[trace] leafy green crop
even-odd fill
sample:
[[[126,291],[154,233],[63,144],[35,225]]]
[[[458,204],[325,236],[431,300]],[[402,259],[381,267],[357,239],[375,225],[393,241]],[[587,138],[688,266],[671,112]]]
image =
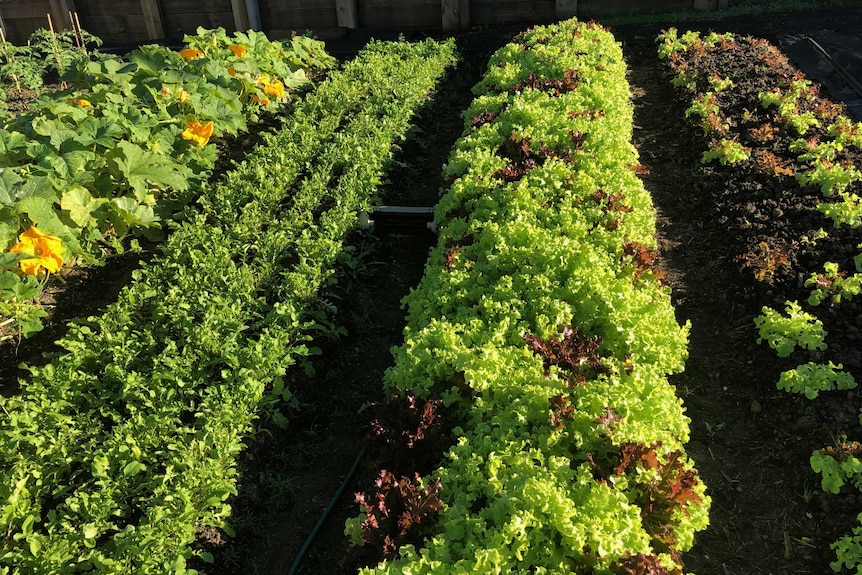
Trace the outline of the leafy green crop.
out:
[[[685,86],[682,96],[691,103],[691,111],[720,128],[723,118],[722,102],[733,99],[736,107],[746,110],[737,123],[737,117],[727,121],[728,132],[725,138],[750,148],[758,170],[767,176],[780,177],[793,175],[800,186],[816,186],[827,199],[816,208],[835,225],[858,228],[862,220],[862,206],[857,191],[862,172],[847,152],[849,148],[862,149],[862,124],[847,118],[842,105],[820,97],[817,85],[804,77],[776,47],[759,38],[730,36],[710,47],[696,31],[680,35],[673,29],[658,37],[660,55],[675,74],[674,85]],[[758,344],[764,340],[784,358],[799,348],[815,351],[826,349],[824,324],[814,315],[803,311],[799,303],[787,301],[785,315],[766,307],[754,321],[759,333]],[[831,361],[827,363],[809,362],[784,372],[777,383],[778,388],[816,398],[820,391],[854,389],[857,384],[853,376]],[[812,468],[821,475],[824,490],[836,493],[848,482],[862,488],[859,444],[842,441],[838,446],[816,451],[811,458]],[[804,285],[812,290],[807,303],[815,307],[826,300],[833,307],[860,293],[860,275],[849,270],[846,262],[827,262],[821,272],[810,273]],[[774,71],[765,75],[773,86],[756,94],[746,88],[737,66],[716,70],[712,56],[717,50],[737,50],[744,44],[750,49],[743,58],[760,60],[760,64]],[[789,250],[761,242],[761,249],[737,258],[744,266],[754,268],[757,276],[769,277],[777,265],[790,266]],[[862,531],[856,526],[853,533],[832,544],[838,559],[830,565],[836,572],[846,567],[862,574]],[[716,78],[726,73],[737,88],[715,97]],[[801,136],[783,150],[777,144],[776,136],[787,130]],[[800,239],[800,245],[811,245],[831,235],[821,229]],[[714,137],[706,156],[719,158]],[[784,179],[781,185],[791,185],[784,193],[791,195],[797,193],[792,183]],[[862,272],[861,254],[853,259],[857,272]],[[760,118],[760,125],[752,125],[755,118]],[[726,58],[731,63],[739,58]]]
[[[402,545],[396,557],[360,573],[608,573],[638,560],[675,573],[680,569],[677,551],[691,547],[694,532],[706,526],[709,498],[681,449],[688,436],[687,421],[666,375],[684,367],[688,327],[677,324],[654,257],[655,223],[650,198],[636,174],[637,154],[631,143],[632,111],[620,47],[602,27],[573,20],[529,30],[491,57],[486,75],[474,88],[475,99],[465,114],[465,129],[442,173],[451,184],[435,208],[441,234],[419,286],[404,300],[409,308],[404,342],[384,380],[389,391],[413,389],[419,397],[437,397],[463,417],[442,467],[423,481],[426,486],[439,480],[442,506],[423,546]],[[350,520],[346,530],[356,537],[361,520]]]
[[[826,448],[814,452],[810,458],[810,462],[813,470],[822,475],[822,487],[824,491],[837,494],[848,479],[856,487],[862,491],[862,460],[858,459],[862,451],[862,446],[855,442],[842,441],[838,446]]]
[[[803,185],[819,185],[823,194],[829,196],[837,192],[843,192],[848,185],[855,181],[862,180],[862,174],[854,165],[845,165],[836,159],[839,153],[843,150],[844,146],[841,140],[825,141],[812,145],[805,139],[801,139],[791,144],[791,150],[799,153],[798,160],[809,164],[810,169],[797,173],[797,180]]]
[[[836,371],[843,368],[842,364],[835,365],[830,361],[827,365],[810,362],[782,373],[777,384],[778,389],[796,393],[804,393],[808,399],[815,399],[821,391],[842,390],[854,389],[857,385],[851,373]]]
[[[713,47],[717,45],[731,43],[735,41],[734,35],[730,33],[722,33],[711,32],[702,36],[699,32],[693,31],[688,31],[679,36],[678,31],[674,26],[662,32],[658,37],[656,41],[659,45],[658,52],[659,57],[664,59],[672,56],[676,53],[688,51],[699,51],[704,47]]]
[[[83,30],[73,31],[69,30],[57,32],[41,28],[33,32],[29,38],[26,46],[16,46],[3,41],[0,45],[0,82],[11,83],[19,90],[25,88],[38,91],[43,88],[46,76],[52,73],[61,76],[78,61],[90,57],[92,48],[102,46],[102,40]]]
[[[43,88],[46,60],[39,55],[35,57],[28,46],[19,46],[3,43],[2,58],[2,64],[0,64],[0,81],[13,84],[17,90],[25,89],[36,90]]]
[[[813,273],[805,282],[805,287],[813,287],[811,294],[808,299],[808,303],[815,306],[827,299],[833,304],[839,304],[843,299],[850,300],[862,290],[862,273],[850,274],[838,270],[838,264],[834,262],[828,262],[824,264],[824,270],[822,274]],[[857,264],[857,270],[862,272],[861,266]]]
[[[845,535],[829,546],[836,552],[837,560],[830,563],[830,567],[836,572],[840,572],[843,566],[849,569],[856,568],[857,575],[862,574],[862,512],[856,517],[860,525],[853,528],[852,535]]]
[[[845,225],[851,228],[857,228],[862,226],[862,199],[855,193],[843,191],[838,191],[840,201],[829,203],[823,203],[818,205],[818,210],[833,221],[835,227]]]
[[[822,322],[813,315],[803,311],[800,305],[794,301],[787,301],[785,309],[787,316],[783,316],[777,311],[764,305],[761,315],[754,318],[755,327],[759,330],[758,344],[765,340],[777,353],[779,357],[788,357],[797,346],[811,350],[823,350],[828,347],[823,341],[827,333],[823,328]]]
[[[734,164],[749,160],[751,156],[751,150],[734,140],[722,139],[718,141],[710,143],[710,149],[704,152],[702,155],[701,163],[707,163],[717,158],[722,165],[730,164]]]
[[[813,470],[822,475],[821,484],[823,490],[835,494],[839,493],[841,489],[848,481],[858,490],[862,491],[862,446],[857,442],[847,442],[843,436],[837,445],[818,450],[812,453],[810,463]],[[836,560],[830,563],[830,567],[836,572],[842,571],[842,567],[849,569],[856,568],[857,573],[862,572],[862,525],[853,528],[851,535],[845,535],[830,545],[836,554]],[[856,519],[862,523],[862,513]]]
[[[801,111],[800,102],[812,99],[818,94],[812,87],[812,82],[805,79],[791,80],[787,89],[781,89],[771,92],[763,92],[758,95],[761,104],[764,108],[777,107],[779,119],[793,128],[798,134],[803,135],[807,133],[810,127],[820,127],[820,122],[812,111]]]

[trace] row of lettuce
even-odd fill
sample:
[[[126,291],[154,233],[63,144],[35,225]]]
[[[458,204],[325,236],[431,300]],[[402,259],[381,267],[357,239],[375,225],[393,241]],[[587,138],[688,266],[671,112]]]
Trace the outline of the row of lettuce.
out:
[[[316,40],[299,36],[285,42],[271,42],[260,32],[226,34],[223,29],[198,29],[197,35],[185,37],[186,47],[178,52],[159,45],[142,46],[123,57],[96,52],[67,51],[62,78],[68,89],[45,93],[30,103],[28,111],[3,117],[0,134],[0,317],[13,322],[12,329],[25,336],[40,329],[45,312],[33,304],[51,274],[64,273],[76,264],[102,264],[108,254],[130,245],[123,241],[130,232],[154,239],[164,238],[164,222],[178,215],[208,181],[219,156],[215,139],[241,133],[265,114],[277,111],[287,103],[291,92],[309,84],[309,78],[331,67],[334,61]]]
[[[18,395],[0,400],[4,416],[0,425],[0,516],[7,532],[0,549],[0,573],[194,573],[187,561],[211,561],[213,557],[194,548],[196,530],[209,526],[224,527],[231,510],[227,500],[236,490],[236,458],[259,416],[285,421],[279,409],[292,399],[281,377],[305,353],[317,289],[330,281],[347,232],[355,225],[357,213],[370,208],[394,143],[405,135],[411,118],[455,56],[453,44],[429,41],[417,44],[373,42],[299,102],[278,131],[268,135],[249,157],[207,190],[161,246],[155,260],[136,273],[132,282],[102,316],[76,322],[58,343],[64,350],[43,367],[31,367]]]
[[[360,573],[422,574],[513,573],[682,573],[680,553],[691,547],[695,533],[707,526],[710,500],[682,446],[689,438],[688,419],[666,376],[685,367],[688,326],[678,326],[656,263],[654,214],[650,198],[638,177],[638,155],[632,144],[632,108],[621,49],[607,29],[573,20],[528,31],[493,55],[467,112],[464,136],[458,141],[443,172],[450,185],[435,210],[441,236],[419,285],[407,298],[408,316],[404,344],[395,351],[395,364],[386,374],[386,388],[395,396],[407,390],[428,401],[440,401],[455,413],[454,442],[439,468],[426,477],[400,477],[399,487],[412,498],[403,505],[437,509],[424,543],[380,535],[381,514],[369,504],[345,528],[356,544],[384,541],[384,560]],[[366,493],[359,502],[375,501],[374,493]]]
[[[786,281],[804,300],[788,299],[780,311],[766,305],[754,321],[761,342],[765,341],[781,357],[819,356],[782,373],[776,387],[814,399],[822,392],[853,389],[858,385],[852,373],[830,358],[833,348],[852,349],[853,343],[830,340],[819,316],[831,311],[859,330],[859,315],[842,311],[842,307],[862,290],[862,172],[858,163],[862,149],[862,124],[849,119],[840,105],[820,96],[818,87],[790,64],[780,51],[763,39],[725,34],[679,33],[673,28],[658,36],[659,53],[674,74],[673,83],[690,103],[687,114],[701,127],[705,139],[704,164],[716,161],[732,168],[718,171],[723,178],[750,178],[781,189],[784,195],[799,198],[814,195],[814,201],[800,200],[812,214],[822,213],[819,227],[805,231],[802,237],[786,237],[781,243],[761,244],[761,251],[739,257],[740,265],[773,290],[784,273]],[[822,488],[836,494],[847,484],[862,488],[862,445],[843,436],[833,445],[813,452],[810,462],[814,471],[822,475]],[[832,545],[837,557],[831,565],[836,572],[845,567],[862,574],[862,525]],[[803,251],[819,242],[832,247],[829,251],[841,259],[819,262],[820,269],[804,268]],[[754,88],[738,62],[757,62],[760,68],[759,80],[768,80]],[[774,220],[761,224],[769,231],[782,231],[782,214],[773,214]],[[728,233],[745,237],[746,232],[733,226]],[[730,110],[746,109],[743,116],[734,116]],[[799,221],[818,221],[799,217]]]

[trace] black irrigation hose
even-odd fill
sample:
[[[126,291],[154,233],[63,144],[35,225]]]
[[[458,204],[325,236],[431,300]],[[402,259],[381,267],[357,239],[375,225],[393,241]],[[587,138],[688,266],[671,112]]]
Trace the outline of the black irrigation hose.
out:
[[[846,69],[833,59],[831,55],[818,43],[812,37],[805,37],[817,53],[822,57],[832,66],[834,70],[838,72],[856,93],[858,96],[862,97],[862,84],[853,77]]]
[[[347,475],[336,493],[310,533],[297,555],[287,575],[294,575],[299,567],[302,559],[322,526],[337,502],[340,498],[355,474],[361,461],[365,454],[365,449],[362,449],[359,453]]]

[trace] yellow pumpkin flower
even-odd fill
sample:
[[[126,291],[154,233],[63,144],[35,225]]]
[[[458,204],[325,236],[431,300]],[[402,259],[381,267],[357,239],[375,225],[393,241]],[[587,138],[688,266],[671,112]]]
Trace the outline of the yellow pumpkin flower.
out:
[[[191,99],[191,94],[185,90],[181,87],[177,86],[175,91],[175,95],[180,104],[184,104]],[[166,97],[171,97],[174,93],[171,88],[167,86],[163,86],[161,90],[161,94]]]
[[[91,107],[91,104],[88,100],[84,99],[73,99],[69,101],[71,104],[83,107]]]
[[[237,58],[241,58],[247,53],[247,49],[243,46],[234,44],[227,47]]]
[[[231,77],[235,77],[236,75],[236,71],[234,67],[232,66],[227,68],[227,72]]]
[[[200,58],[204,56],[203,52],[195,48],[186,48],[179,51],[179,55],[183,58],[190,61],[196,59]]]
[[[269,84],[270,79],[268,74],[260,74],[255,80],[255,84],[258,85],[264,84],[265,85]]]
[[[264,106],[268,106],[270,104],[270,100],[265,97],[260,99],[257,95],[253,95],[251,99],[252,103],[257,103]]]
[[[28,230],[19,236],[19,242],[8,249],[12,253],[19,253],[33,256],[34,257],[19,260],[19,265],[24,274],[37,275],[42,268],[51,273],[55,272],[62,266],[64,259],[60,256],[66,251],[60,238],[42,233],[32,225]]]
[[[213,121],[203,123],[195,121],[190,121],[186,129],[181,133],[181,137],[192,142],[201,147],[207,144],[213,132],[214,125]]]
[[[279,80],[275,80],[275,81],[266,85],[264,89],[264,93],[272,95],[281,100],[284,97],[285,91],[283,83]]]

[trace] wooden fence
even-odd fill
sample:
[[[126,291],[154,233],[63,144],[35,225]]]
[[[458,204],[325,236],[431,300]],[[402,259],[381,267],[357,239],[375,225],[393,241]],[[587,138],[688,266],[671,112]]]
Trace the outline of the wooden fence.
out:
[[[272,39],[288,37],[292,32],[311,30],[323,36],[336,34],[344,29],[381,27],[407,30],[446,31],[466,30],[475,25],[493,25],[519,22],[545,23],[575,16],[582,18],[600,18],[607,15],[668,11],[684,9],[712,10],[727,6],[727,0],[0,0],[0,24],[7,38],[14,43],[24,43],[34,30],[48,27],[49,17],[55,29],[69,29],[72,18],[77,17],[83,29],[101,38],[109,45],[127,45],[159,40],[177,42],[200,26],[208,28],[222,27],[229,31],[254,29],[265,31]]]

